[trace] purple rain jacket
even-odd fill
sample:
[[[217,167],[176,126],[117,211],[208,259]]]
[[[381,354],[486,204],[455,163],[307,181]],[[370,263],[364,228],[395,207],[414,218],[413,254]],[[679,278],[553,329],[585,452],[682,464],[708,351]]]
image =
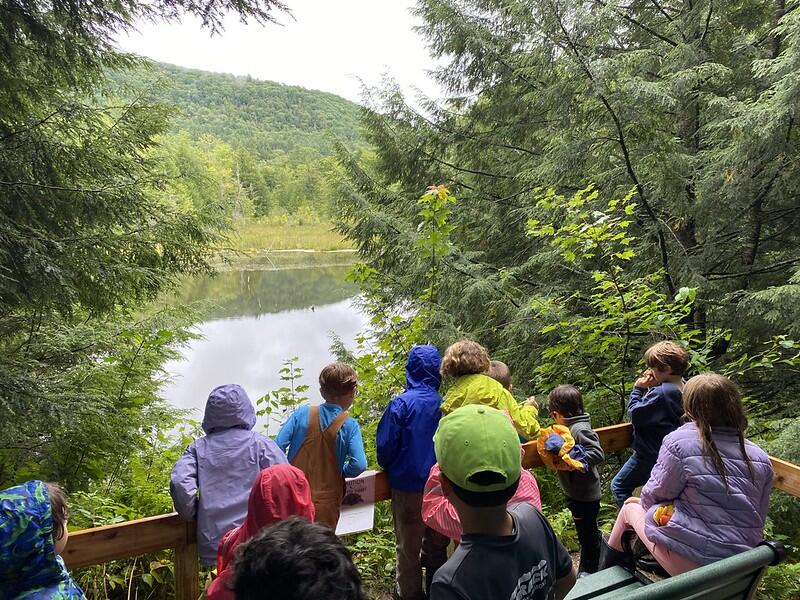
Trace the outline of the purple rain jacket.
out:
[[[752,464],[754,477],[750,476],[746,463],[742,456],[735,429],[717,428],[712,431],[712,436],[726,467],[729,492],[712,462],[704,456],[700,434],[694,423],[687,423],[665,437],[650,478],[641,491],[641,504],[646,511],[645,532],[650,541],[701,565],[705,565],[731,556],[754,547],[763,540],[763,533],[774,472],[768,455],[757,445],[745,439],[745,450]],[[659,505],[672,503],[675,511],[667,525],[658,527],[655,523],[653,514]]]
[[[176,510],[184,520],[197,520],[197,534],[200,560],[206,565],[215,564],[219,541],[226,532],[242,523],[247,513],[248,496],[258,473],[271,465],[287,463],[286,457],[272,440],[252,430],[256,422],[255,410],[245,390],[235,383],[216,387],[208,397],[202,426],[207,435],[194,441],[177,462],[171,474],[170,491]]]

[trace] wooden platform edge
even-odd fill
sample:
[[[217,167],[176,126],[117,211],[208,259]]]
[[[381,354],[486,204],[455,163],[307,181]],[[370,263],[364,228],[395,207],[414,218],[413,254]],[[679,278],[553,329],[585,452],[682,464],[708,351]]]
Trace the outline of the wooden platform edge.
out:
[[[196,552],[194,523],[186,523],[175,513],[162,515],[72,532],[64,556],[68,568],[73,569],[137,556],[165,549],[188,549],[188,553],[181,552],[183,565],[192,564],[191,554]],[[800,498],[800,466],[770,456],[775,470],[774,487]],[[606,452],[613,452],[629,447],[632,440],[632,426],[628,423],[595,429]],[[380,471],[375,474],[375,501],[383,501],[391,499],[391,491],[387,473]],[[525,450],[523,466],[529,469],[543,466],[532,442],[522,445]]]

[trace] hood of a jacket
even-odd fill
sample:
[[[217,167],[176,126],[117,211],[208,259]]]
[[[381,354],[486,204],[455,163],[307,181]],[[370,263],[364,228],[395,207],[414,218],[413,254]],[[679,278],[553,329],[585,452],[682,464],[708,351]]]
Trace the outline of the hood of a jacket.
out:
[[[251,430],[255,426],[256,420],[255,410],[245,390],[239,384],[226,384],[216,388],[210,393],[206,404],[202,426],[203,430],[208,434],[217,431],[233,428],[241,428]]]
[[[264,527],[292,516],[300,516],[314,522],[315,510],[312,500],[310,486],[303,472],[290,464],[280,464],[263,469],[257,477],[250,494],[248,502],[248,511],[244,527],[250,535],[254,535]]]
[[[315,517],[315,508],[312,500],[310,486],[303,472],[290,464],[277,464],[261,470],[255,480],[248,499],[248,510],[244,523],[239,527],[226,534],[219,546],[217,566],[220,573],[232,565],[235,547],[254,536],[265,527],[293,516],[298,516],[313,522]]]
[[[13,592],[10,597],[15,597],[26,591],[38,588],[46,588],[57,585],[69,576],[55,553],[53,539],[53,525],[50,502],[46,486],[42,481],[35,480],[0,491],[0,589]]]
[[[494,407],[503,406],[504,402],[509,400],[513,401],[513,397],[507,389],[497,381],[484,374],[473,374],[457,377],[445,396],[445,404],[454,403],[456,408],[464,404],[483,404]]]
[[[591,423],[590,416],[587,412],[579,415],[564,418],[564,423],[567,427],[571,427],[576,424],[580,423],[584,423],[591,429]]]
[[[441,384],[441,376],[439,370],[441,359],[439,351],[435,346],[427,345],[420,345],[413,348],[410,352],[406,367],[407,389],[412,389],[424,386],[432,387],[437,391]]]

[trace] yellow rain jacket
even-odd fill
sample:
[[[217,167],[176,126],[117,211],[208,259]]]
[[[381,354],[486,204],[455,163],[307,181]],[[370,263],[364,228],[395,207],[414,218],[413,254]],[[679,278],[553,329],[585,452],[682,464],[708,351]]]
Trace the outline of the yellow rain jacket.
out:
[[[458,377],[445,395],[441,410],[443,416],[462,406],[470,404],[478,404],[492,407],[507,413],[518,433],[529,440],[536,439],[540,428],[536,410],[530,406],[518,404],[509,391],[494,379],[482,374],[475,374]]]
[[[546,466],[551,469],[561,471],[566,471],[577,470],[585,472],[586,468],[581,462],[571,457],[569,453],[575,445],[575,442],[568,427],[562,425],[554,424],[553,426],[542,429],[536,442],[536,447],[540,457]],[[560,436],[563,440],[563,444],[557,453],[549,451],[544,447],[548,437],[554,434]]]

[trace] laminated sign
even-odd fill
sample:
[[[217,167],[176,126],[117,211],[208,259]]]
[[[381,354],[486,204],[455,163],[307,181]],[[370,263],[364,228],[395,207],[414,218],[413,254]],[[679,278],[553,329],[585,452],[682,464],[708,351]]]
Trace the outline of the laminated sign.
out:
[[[336,535],[342,535],[364,531],[372,529],[374,524],[375,480],[378,471],[370,470],[363,473],[357,477],[346,480],[345,494],[342,500],[340,515],[336,529]]]

